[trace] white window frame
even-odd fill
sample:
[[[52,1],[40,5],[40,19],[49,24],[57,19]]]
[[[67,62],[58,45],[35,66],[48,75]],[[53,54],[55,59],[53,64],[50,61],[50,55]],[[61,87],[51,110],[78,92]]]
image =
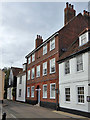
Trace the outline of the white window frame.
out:
[[[64,64],[64,69],[65,73],[64,71],[65,75],[70,74],[70,64],[70,60],[67,60]],[[68,66],[69,64],[69,66],[66,67],[67,62],[69,62]],[[66,71],[67,69],[67,73]]]
[[[78,55],[76,58],[76,71],[79,72],[83,71],[84,67],[84,64],[83,55]],[[78,67],[81,63],[82,65],[82,69],[80,70],[78,70]],[[80,63],[78,63],[78,58],[81,57],[81,59],[82,59]]]
[[[83,33],[80,37],[79,35],[79,46],[83,46],[85,44],[89,41],[89,32],[87,32]],[[83,41],[83,42],[82,43],[82,41]]]
[[[50,52],[51,50],[55,49],[55,37],[54,38],[52,38],[52,40],[50,40]],[[52,45],[54,46],[52,47]],[[54,44],[54,45],[53,44]]]
[[[35,77],[35,68],[32,68],[31,75],[31,79],[34,79]],[[33,73],[34,71],[34,78],[33,76],[32,72]]]
[[[36,61],[35,60],[35,54],[36,53],[32,54],[32,62]]]
[[[23,71],[27,70],[26,69],[26,65],[24,63],[23,67]]]
[[[28,64],[32,63],[31,62],[31,57],[32,56],[28,57]]]
[[[20,98],[22,94],[22,89],[19,89],[19,93],[18,95]],[[21,92],[21,95],[20,93]],[[21,91],[20,91],[20,90],[21,90]]]
[[[43,65],[43,76],[47,75],[47,62],[44,62]],[[46,69],[46,74],[44,74],[44,70]],[[45,64],[46,64],[46,65],[45,66]],[[45,67],[45,68],[44,69],[44,67]]]
[[[80,104],[85,104],[85,87],[82,85],[83,86],[79,85],[81,86],[77,86],[77,103]],[[84,97],[84,102],[79,102],[78,99],[78,95],[83,95]],[[78,88],[79,88],[82,87],[84,88],[84,94],[78,94]]]
[[[50,99],[55,99],[56,97],[56,89],[55,92],[55,97],[52,97],[51,94],[51,86],[54,85],[55,85],[55,90],[56,88],[56,83],[51,83],[50,86]]]
[[[35,87],[33,86],[31,86],[31,93],[31,98],[34,98],[34,95]],[[34,88],[34,91],[32,91],[33,90]],[[32,92],[33,92],[33,93],[32,94]]]
[[[37,69],[36,77],[40,77],[40,65],[39,66],[38,64]],[[38,73],[39,72],[39,75]],[[39,71],[38,71],[38,70],[39,70]]]
[[[30,70],[28,70],[28,80],[30,80]]]
[[[47,54],[47,44],[43,46],[43,55]]]
[[[19,84],[22,84],[22,76],[20,76],[19,79]]]
[[[43,87],[43,98],[47,98],[47,96],[44,96],[44,87],[48,85],[46,84],[44,84]]]
[[[70,87],[65,87],[65,102],[70,103],[71,101],[71,92],[70,90],[70,94],[66,94],[66,89],[70,89],[71,91]],[[70,101],[67,101],[66,99],[66,95],[69,95],[70,97]]]
[[[30,87],[27,87],[27,93],[27,97],[30,97]],[[29,88],[29,91],[28,90]],[[29,92],[29,95],[28,93]]]
[[[50,74],[55,73],[56,72],[56,63],[55,58],[54,58],[50,60]],[[51,69],[53,66],[55,67],[55,71],[52,72]],[[55,64],[53,65],[52,62],[53,60]]]

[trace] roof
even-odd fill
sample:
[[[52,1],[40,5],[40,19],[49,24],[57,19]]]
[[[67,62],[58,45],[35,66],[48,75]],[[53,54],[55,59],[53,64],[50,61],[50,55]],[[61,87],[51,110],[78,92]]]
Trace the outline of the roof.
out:
[[[57,62],[60,63],[64,62],[64,61],[73,57],[84,52],[89,51],[90,51],[90,41],[83,45],[84,46],[79,46],[79,41],[78,36],[77,39],[72,43],[73,44],[68,47],[67,51],[62,54]],[[85,30],[84,29],[84,31],[85,31]]]
[[[26,71],[22,71],[24,70],[21,71],[16,75],[19,76],[25,75]]]
[[[39,49],[43,46],[54,37],[59,33],[57,32],[56,32],[47,39],[38,47],[36,48],[25,57],[26,59],[28,57]]]
[[[12,67],[11,68],[14,76],[17,76],[19,72],[23,70],[22,68]]]
[[[77,36],[77,31],[74,31],[77,29],[73,29],[72,26],[73,24],[75,28],[75,24],[77,28],[78,25],[79,27],[79,24],[81,28],[83,29],[82,25],[83,24],[83,26],[87,27],[86,26],[88,27],[88,23],[89,23],[87,18],[85,18],[80,12],[79,14],[71,19],[66,25],[56,32],[42,43],[39,47],[36,48],[25,57],[26,58],[33,54],[34,53],[43,46],[54,37],[57,35],[61,36],[60,37],[60,41],[62,41],[62,43],[63,45],[63,41],[66,43],[64,45],[65,47],[68,46],[68,41],[65,40],[67,39],[71,41],[72,39],[74,41]],[[84,21],[82,22],[81,23],[81,26],[80,24],[80,20],[81,22],[82,20]],[[79,34],[81,32],[80,30]],[[60,47],[62,48],[63,46]],[[61,44],[60,42],[59,45],[60,44]]]

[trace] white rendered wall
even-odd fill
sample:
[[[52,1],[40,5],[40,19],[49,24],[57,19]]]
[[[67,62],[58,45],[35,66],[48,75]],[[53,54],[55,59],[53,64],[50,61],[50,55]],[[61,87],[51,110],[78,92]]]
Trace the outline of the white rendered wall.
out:
[[[22,78],[22,84],[19,84],[20,76],[17,77],[17,91],[16,100],[25,102],[25,98],[26,90],[26,75],[23,75]],[[19,97],[19,89],[21,89],[21,97]]]
[[[89,78],[88,77],[88,81],[89,79],[88,84],[90,84],[90,53],[89,51],[88,58],[88,62],[89,60],[88,65],[88,76]],[[90,86],[88,86],[88,96],[90,96]],[[90,111],[90,101],[88,104],[88,111]]]
[[[88,55],[89,57],[88,53],[84,53],[83,56],[83,67],[84,67],[83,71],[79,72],[77,72],[76,59],[77,58],[74,58],[70,59],[70,74],[65,75],[64,67],[64,63],[59,64],[59,88],[60,92],[59,103],[60,107],[74,109],[74,110],[78,110],[88,112],[90,112],[90,108],[89,110],[88,107],[90,103],[88,103],[86,99],[89,94],[88,83]],[[85,93],[85,97],[84,95],[85,101],[85,103],[83,104],[78,103],[77,96],[77,87],[80,86],[84,86],[85,91],[84,91]],[[69,103],[65,102],[65,89],[66,87],[70,87],[70,97],[71,101]]]
[[[13,88],[8,88],[7,91],[7,99],[12,100],[13,100],[12,92]]]

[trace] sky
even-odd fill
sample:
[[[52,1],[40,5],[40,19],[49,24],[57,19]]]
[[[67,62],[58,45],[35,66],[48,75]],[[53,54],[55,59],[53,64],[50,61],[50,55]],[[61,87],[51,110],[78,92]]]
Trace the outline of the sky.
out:
[[[0,15],[1,13],[0,20],[0,66],[1,70],[3,67],[12,67],[10,66],[18,67],[22,67],[22,65],[25,61],[26,62],[25,56],[32,51],[35,47],[35,40],[37,35],[41,35],[44,41],[45,40],[51,35],[55,32],[62,28],[64,25],[64,14],[65,2],[0,2]],[[81,13],[83,13],[83,9],[88,10],[88,2],[71,2],[69,3],[73,4],[76,11],[76,14]]]

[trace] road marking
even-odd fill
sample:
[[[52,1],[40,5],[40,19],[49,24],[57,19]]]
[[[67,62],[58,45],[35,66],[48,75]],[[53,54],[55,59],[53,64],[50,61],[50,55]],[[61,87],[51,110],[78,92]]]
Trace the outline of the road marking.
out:
[[[16,119],[16,117],[12,114],[10,114],[12,117]]]

